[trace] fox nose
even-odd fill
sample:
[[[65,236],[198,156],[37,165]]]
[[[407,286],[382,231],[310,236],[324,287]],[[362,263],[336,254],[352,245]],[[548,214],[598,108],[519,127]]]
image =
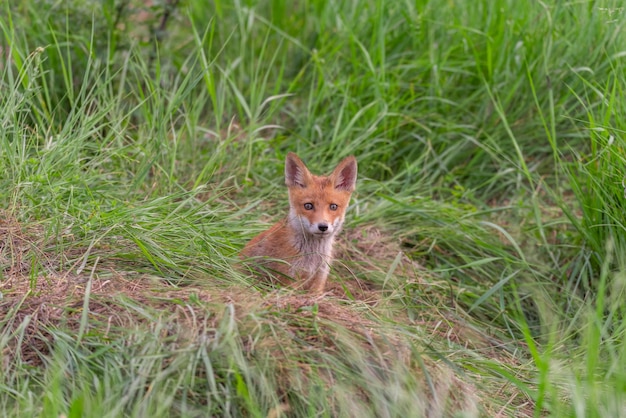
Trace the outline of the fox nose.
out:
[[[318,225],[318,229],[322,232],[324,232],[328,230],[328,225],[325,223],[321,223]]]

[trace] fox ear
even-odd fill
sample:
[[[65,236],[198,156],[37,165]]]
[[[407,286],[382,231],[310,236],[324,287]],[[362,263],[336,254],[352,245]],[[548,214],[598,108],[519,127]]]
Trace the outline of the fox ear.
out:
[[[294,152],[289,152],[286,158],[285,167],[285,184],[289,187],[297,186],[304,188],[308,185],[311,175],[308,169],[299,157]]]
[[[333,182],[335,188],[341,190],[349,192],[353,192],[356,186],[357,170],[357,159],[353,156],[349,156],[339,163],[331,175]]]

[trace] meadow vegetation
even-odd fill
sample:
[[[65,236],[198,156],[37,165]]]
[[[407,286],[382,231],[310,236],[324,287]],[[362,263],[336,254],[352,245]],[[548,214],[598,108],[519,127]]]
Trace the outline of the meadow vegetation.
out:
[[[414,0],[294,1],[109,0],[8,1],[0,6],[0,308],[0,416],[57,417],[343,416],[368,417],[620,416],[626,412],[626,215],[626,10],[619,1]],[[239,267],[238,252],[250,238],[287,213],[282,163],[289,150],[298,153],[314,173],[324,173],[349,154],[359,160],[359,180],[339,243],[327,293],[321,297],[269,285]]]

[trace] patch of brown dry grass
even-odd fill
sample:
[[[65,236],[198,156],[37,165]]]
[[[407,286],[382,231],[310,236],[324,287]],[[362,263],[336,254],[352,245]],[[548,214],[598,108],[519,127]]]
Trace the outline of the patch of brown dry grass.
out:
[[[371,363],[388,370],[400,367],[419,376],[426,372],[435,383],[434,393],[427,395],[432,412],[459,409],[474,412],[480,403],[484,409],[498,412],[485,397],[493,395],[476,386],[471,377],[452,369],[444,362],[434,360],[420,366],[415,360],[414,347],[436,341],[460,347],[457,353],[450,354],[451,362],[456,358],[466,361],[467,350],[509,365],[513,369],[519,366],[518,360],[503,348],[504,343],[476,329],[443,307],[422,318],[410,321],[401,304],[394,303],[394,293],[398,293],[398,282],[383,289],[380,281],[369,280],[369,274],[385,277],[392,268],[394,280],[400,277],[407,283],[437,288],[424,269],[406,256],[393,236],[373,226],[366,226],[344,232],[337,249],[337,262],[326,293],[318,297],[287,289],[279,289],[265,293],[252,287],[236,286],[215,286],[208,276],[205,283],[178,287],[157,278],[120,269],[102,252],[102,261],[84,269],[78,266],[62,271],[60,256],[46,253],[41,231],[36,227],[26,227],[5,214],[0,221],[0,266],[2,270],[0,313],[11,322],[6,323],[13,331],[24,326],[23,339],[17,344],[17,333],[4,359],[16,356],[33,365],[40,365],[52,342],[48,329],[57,327],[76,332],[79,328],[85,301],[88,297],[89,327],[99,327],[100,336],[106,339],[122,329],[150,328],[152,320],[165,318],[173,325],[169,328],[175,339],[191,341],[206,332],[207,328],[216,328],[228,304],[233,307],[245,350],[250,354],[261,351],[270,354],[284,372],[279,378],[285,388],[306,383],[307,375],[320,372],[318,366],[314,371],[307,358],[300,355],[303,349],[327,355],[345,350],[348,343],[356,353],[368,353]],[[512,387],[500,388],[510,404],[523,405],[530,402]],[[421,340],[407,332],[397,332],[398,324],[415,328],[416,335],[428,336]],[[144,307],[157,316],[140,314],[132,306]],[[33,270],[33,257],[44,261],[38,269]],[[332,386],[332,370],[328,370],[327,384]]]

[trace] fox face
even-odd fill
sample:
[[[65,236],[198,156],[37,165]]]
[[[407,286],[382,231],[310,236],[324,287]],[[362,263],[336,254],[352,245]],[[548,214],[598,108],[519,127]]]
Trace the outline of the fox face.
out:
[[[289,153],[286,159],[285,172],[285,181],[288,188],[290,205],[289,222],[294,231],[299,232],[308,239],[327,239],[339,232],[343,224],[346,210],[356,183],[357,166],[355,157],[349,157],[343,160],[328,177],[312,175],[305,165],[295,153]]]

